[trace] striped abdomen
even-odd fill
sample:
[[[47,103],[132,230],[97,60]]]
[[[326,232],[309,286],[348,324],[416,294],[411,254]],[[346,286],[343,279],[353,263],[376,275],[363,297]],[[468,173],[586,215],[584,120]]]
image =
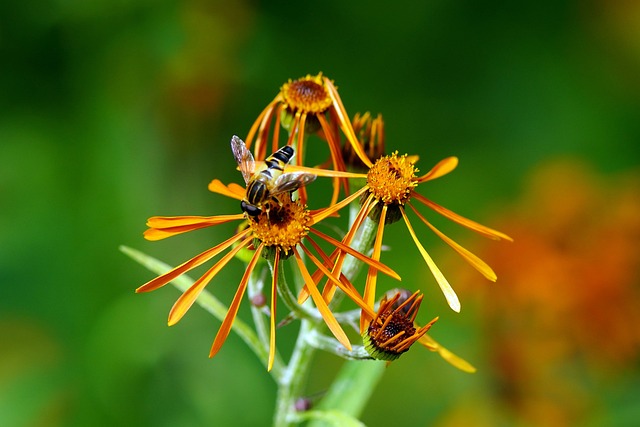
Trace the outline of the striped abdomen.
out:
[[[285,165],[290,161],[293,156],[294,152],[293,148],[289,146],[284,146],[265,159],[265,168],[255,174],[253,179],[248,184],[246,190],[246,198],[248,203],[252,205],[258,205],[269,199],[269,191],[272,187],[276,179],[283,173]]]

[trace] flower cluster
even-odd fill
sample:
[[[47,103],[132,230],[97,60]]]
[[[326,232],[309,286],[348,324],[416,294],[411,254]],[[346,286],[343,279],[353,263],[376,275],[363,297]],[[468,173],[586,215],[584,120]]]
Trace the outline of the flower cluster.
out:
[[[266,259],[271,272],[270,321],[267,368],[272,369],[276,352],[277,306],[278,293],[294,316],[322,319],[335,339],[349,352],[353,346],[344,328],[350,322],[336,311],[344,296],[355,304],[365,347],[372,357],[393,361],[417,340],[462,369],[472,370],[425,334],[436,319],[421,327],[414,323],[423,297],[418,291],[385,296],[377,303],[377,280],[379,272],[398,280],[401,276],[380,261],[384,229],[400,219],[404,222],[417,248],[453,310],[460,311],[460,303],[453,289],[419,240],[407,214],[407,207],[429,228],[489,280],[496,281],[496,275],[487,264],[437,229],[414,205],[418,202],[451,220],[489,238],[511,240],[508,236],[463,217],[426,198],[418,191],[418,187],[451,172],[459,161],[453,157],[442,160],[424,175],[419,176],[414,157],[393,152],[385,155],[384,126],[381,116],[357,115],[351,121],[332,81],[320,74],[285,83],[276,97],[259,115],[244,141],[234,135],[231,141],[231,151],[244,180],[244,186],[236,183],[225,184],[215,178],[209,185],[209,191],[240,201],[241,209],[234,213],[210,216],[151,217],[143,237],[149,240],[159,240],[185,232],[235,221],[239,224],[234,234],[227,239],[139,287],[136,292],[147,292],[160,288],[185,273],[219,256],[218,260],[177,299],[169,314],[169,326],[181,319],[220,270],[243,251],[250,253],[247,266],[211,348],[210,358],[219,351],[230,332],[249,283],[261,276],[260,258]],[[316,225],[337,216],[342,209],[359,204],[352,212],[354,218],[344,233],[332,236],[320,230]],[[306,204],[312,195],[317,201],[311,183],[318,176],[332,179],[332,197],[322,209],[310,210]],[[307,149],[310,139],[326,141],[328,149],[328,160],[312,163],[322,167],[307,167]],[[297,301],[283,276],[282,264],[292,257],[300,279]],[[352,282],[359,266],[367,268],[364,284]]]

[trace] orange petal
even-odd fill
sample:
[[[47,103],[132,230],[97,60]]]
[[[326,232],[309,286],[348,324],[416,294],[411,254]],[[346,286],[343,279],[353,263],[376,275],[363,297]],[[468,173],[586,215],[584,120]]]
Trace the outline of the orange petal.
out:
[[[209,358],[214,357],[220,349],[228,336],[239,309],[240,304],[246,290],[249,278],[258,261],[264,245],[259,245],[249,263],[236,292],[234,298],[215,338],[210,351]]]
[[[339,124],[348,141],[352,146],[357,155],[367,167],[371,167],[373,165],[371,161],[367,156],[356,136],[351,124],[350,120],[334,85],[326,76],[323,80],[327,88],[337,115]]]
[[[297,264],[313,300],[318,310],[322,316],[325,322],[338,341],[346,348],[349,350],[353,349],[347,336],[322,297],[311,277],[307,269],[296,248],[294,246],[293,250]]]
[[[270,343],[267,367],[267,371],[271,371],[275,358],[276,344],[276,328],[275,321],[276,317],[277,283],[278,271],[279,265],[280,251],[276,250],[274,257],[272,281],[271,298],[270,323]]]
[[[254,122],[246,138],[245,139],[245,143],[248,150],[251,146],[251,144],[259,126],[262,127],[261,125],[267,113],[273,110],[275,105],[281,101],[281,96],[279,93],[262,111],[258,117]]]
[[[372,311],[374,306],[377,281],[377,269],[370,267],[368,270],[365,285],[365,289],[363,299]],[[372,259],[379,261],[381,250],[386,216],[387,212],[387,205],[383,204],[373,248]],[[364,311],[361,313],[360,326],[360,332],[363,333],[370,321],[376,315],[371,316]]]
[[[504,240],[513,241],[511,237],[505,234],[482,225],[459,215],[435,203],[416,192],[412,192],[410,197],[415,197],[416,199],[432,209],[451,220],[478,233],[495,240],[499,240],[504,239]]]
[[[453,171],[457,167],[458,163],[458,157],[449,157],[444,159],[439,162],[428,172],[424,175],[418,178],[418,182],[422,183],[427,181],[436,179],[445,175]]]
[[[400,276],[394,271],[385,265],[351,248],[323,233],[310,227],[311,232],[319,236],[332,245],[354,257],[364,262],[368,265],[375,268],[379,271],[397,280],[401,280]]]
[[[372,194],[370,194],[360,208],[348,232],[342,240],[342,243],[347,246],[350,246],[353,239],[357,231],[360,227],[368,214],[369,214],[375,203],[372,202],[374,198]],[[331,273],[337,276],[341,273],[343,265],[346,259],[347,253],[343,251],[338,251],[339,253]],[[335,288],[330,281],[327,281],[323,290],[323,296],[327,301],[331,301],[335,292]]]
[[[327,278],[337,286],[360,307],[373,317],[375,313],[372,308],[368,307],[362,299],[362,298],[350,282],[346,281],[348,285],[339,280],[336,279],[326,267],[303,245],[301,243],[300,246],[310,259],[324,274]]]
[[[202,224],[211,225],[215,225],[244,218],[244,214],[235,214],[233,215],[205,216],[187,216],[165,217],[153,217],[149,218],[146,225],[151,228],[159,228],[157,229],[171,228],[181,226]]]
[[[170,237],[179,234],[224,223],[235,220],[239,220],[244,218],[244,214],[238,214],[234,215],[225,215],[205,217],[191,216],[167,217],[152,217],[147,221],[147,225],[151,227],[143,233],[144,238],[151,241],[155,241]]]
[[[331,255],[332,256],[327,256],[324,252],[315,241],[308,236],[306,236],[306,239],[321,256],[325,265],[332,265],[337,256],[340,251],[334,250]],[[301,304],[305,302],[309,295],[308,291],[305,284],[301,290],[298,297],[298,303]],[[314,283],[318,284],[321,279],[324,275],[323,270],[317,269],[312,276]],[[327,301],[331,301],[331,295],[326,295],[323,291],[323,298]],[[341,279],[345,276],[341,275]]]
[[[208,187],[209,191],[239,200],[243,200],[245,193],[245,189],[237,184],[229,184],[229,186],[224,185],[220,180],[214,179],[209,183]]]
[[[157,289],[165,285],[177,277],[206,262],[221,252],[225,250],[230,246],[247,235],[250,231],[250,229],[246,229],[227,240],[214,247],[207,250],[176,267],[170,271],[150,281],[136,289],[136,293],[147,292]]]
[[[363,193],[369,189],[365,186],[350,196],[344,199],[338,203],[334,205],[321,210],[315,212],[312,216],[312,224],[316,224],[349,204],[350,203],[358,198]]]
[[[472,373],[476,373],[476,368],[465,360],[454,354],[450,351],[443,347],[429,336],[425,334],[417,341],[431,351],[437,351],[442,358],[455,367],[465,372]]]
[[[169,314],[168,324],[171,326],[175,324],[180,320],[193,304],[197,298],[211,280],[238,252],[249,244],[254,236],[250,236],[233,249],[221,259],[201,277],[188,289],[184,292],[174,304]]]
[[[415,243],[428,266],[439,285],[449,305],[454,311],[459,312],[460,310],[460,303],[456,294],[440,270],[419,241],[406,215],[405,211],[401,208],[402,215],[409,231]]]
[[[478,257],[465,248],[463,247],[440,231],[433,225],[411,205],[409,205],[419,218],[435,233],[453,249],[461,255],[465,260],[482,274],[489,280],[495,282],[497,279],[495,272],[483,261]]]

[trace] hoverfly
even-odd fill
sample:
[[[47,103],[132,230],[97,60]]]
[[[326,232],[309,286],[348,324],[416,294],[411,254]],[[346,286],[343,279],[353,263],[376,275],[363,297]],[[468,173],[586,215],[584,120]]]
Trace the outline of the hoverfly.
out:
[[[254,157],[240,138],[234,135],[231,140],[231,148],[235,159],[238,164],[246,185],[246,196],[241,202],[241,209],[252,217],[261,214],[263,204],[273,199],[280,194],[293,191],[315,180],[316,175],[304,172],[298,172],[284,173],[284,168],[294,155],[294,149],[289,146],[282,147],[265,159],[264,166],[256,170]]]

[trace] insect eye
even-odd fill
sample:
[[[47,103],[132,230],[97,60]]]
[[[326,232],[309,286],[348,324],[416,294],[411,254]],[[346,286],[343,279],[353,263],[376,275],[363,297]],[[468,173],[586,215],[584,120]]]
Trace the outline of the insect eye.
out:
[[[261,209],[255,206],[249,204],[243,200],[240,205],[243,212],[246,212],[248,215],[253,216],[257,216],[261,213]]]

